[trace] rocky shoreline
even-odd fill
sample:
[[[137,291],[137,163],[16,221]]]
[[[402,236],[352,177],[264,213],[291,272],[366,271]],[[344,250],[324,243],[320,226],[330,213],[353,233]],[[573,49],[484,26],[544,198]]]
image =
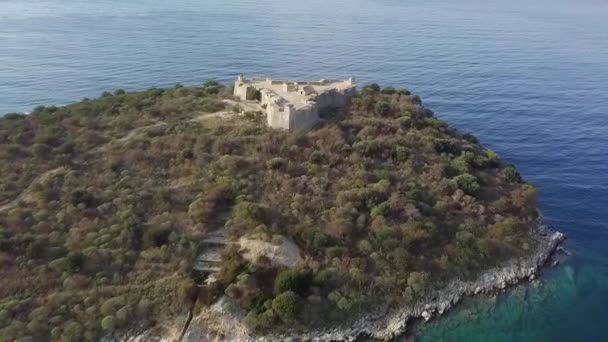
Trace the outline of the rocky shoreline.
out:
[[[399,307],[386,305],[377,308],[352,321],[329,327],[311,330],[304,332],[293,331],[282,333],[272,333],[262,336],[249,335],[236,318],[227,318],[223,321],[213,314],[202,315],[192,320],[186,329],[182,342],[231,341],[271,342],[278,341],[354,341],[361,338],[368,338],[381,341],[389,341],[405,334],[413,321],[430,319],[444,314],[468,296],[497,294],[505,291],[510,287],[526,281],[534,281],[543,267],[558,263],[552,258],[565,239],[563,233],[550,231],[541,225],[533,238],[539,243],[536,252],[526,258],[513,260],[501,266],[486,271],[479,275],[475,281],[467,281],[455,280],[445,287],[428,295],[426,299],[412,306]],[[173,342],[176,337],[170,337],[153,328],[142,333],[120,334],[104,341],[146,341]]]
[[[364,315],[352,322],[321,329],[308,331],[304,333],[294,332],[282,334],[270,334],[263,336],[239,336],[231,335],[224,337],[229,340],[270,342],[271,341],[353,341],[365,337],[382,341],[388,341],[405,334],[410,323],[416,320],[428,320],[433,317],[443,315],[467,296],[496,294],[522,282],[535,280],[542,268],[556,262],[551,260],[553,256],[565,239],[564,235],[559,232],[552,232],[541,226],[534,238],[539,242],[537,251],[527,258],[513,260],[506,264],[484,272],[474,281],[455,280],[447,286],[429,295],[427,299],[413,306],[401,307],[394,307],[384,306]],[[207,334],[201,334],[201,330],[194,323],[183,341],[194,342],[206,341],[212,337]]]
[[[551,263],[551,258],[566,238],[561,232],[551,232],[540,226],[537,237],[539,244],[537,251],[527,258],[514,260],[505,265],[488,270],[481,274],[476,281],[470,281],[466,282],[459,280],[454,281],[447,286],[428,296],[426,300],[413,306],[401,307],[386,307],[364,315],[348,326],[346,325],[294,335],[273,334],[250,339],[257,341],[281,341],[292,340],[315,341],[353,341],[362,337],[366,337],[382,341],[388,341],[406,333],[409,322],[420,319],[427,321],[435,316],[441,316],[461,301],[464,297],[482,294],[495,294],[504,291],[508,288],[522,282],[535,280],[542,268]]]

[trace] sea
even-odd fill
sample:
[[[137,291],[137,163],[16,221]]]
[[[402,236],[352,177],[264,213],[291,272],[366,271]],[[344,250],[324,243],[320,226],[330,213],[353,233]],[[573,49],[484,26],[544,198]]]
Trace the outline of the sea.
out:
[[[417,341],[608,341],[608,0],[171,0],[0,0],[0,113],[28,112],[38,105],[60,105],[98,96],[104,91],[117,89],[136,90],[180,84],[197,85],[209,79],[230,83],[240,74],[286,79],[311,80],[354,77],[359,84],[373,82],[411,90],[443,120],[465,132],[471,132],[506,161],[516,164],[525,179],[537,185],[546,225],[567,234],[566,248],[574,254],[558,267],[544,272],[542,287],[525,286],[498,297],[470,299],[444,317],[416,326],[413,336]]]

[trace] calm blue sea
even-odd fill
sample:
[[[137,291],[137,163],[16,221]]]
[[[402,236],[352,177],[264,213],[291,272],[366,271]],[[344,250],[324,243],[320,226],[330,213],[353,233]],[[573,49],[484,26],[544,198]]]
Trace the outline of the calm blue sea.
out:
[[[565,265],[548,273],[543,288],[523,289],[496,299],[472,300],[451,314],[418,329],[416,335],[421,341],[608,341],[608,0],[309,0],[305,1],[283,0],[0,0],[0,112],[29,111],[38,104],[64,104],[117,88],[135,90],[178,83],[197,84],[211,78],[229,82],[240,73],[281,78],[313,79],[355,76],[361,83],[371,81],[412,89],[443,119],[463,130],[473,132],[484,144],[500,153],[504,159],[516,163],[525,178],[538,186],[546,222],[569,235],[567,246],[576,254]]]

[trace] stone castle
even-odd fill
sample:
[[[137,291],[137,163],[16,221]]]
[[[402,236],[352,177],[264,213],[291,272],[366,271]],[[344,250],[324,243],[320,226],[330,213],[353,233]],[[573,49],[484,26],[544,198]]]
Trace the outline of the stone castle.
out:
[[[312,82],[300,82],[278,81],[267,78],[253,78],[247,79],[240,75],[235,83],[234,90],[234,96],[244,100],[250,100],[257,99],[266,114],[267,122],[270,127],[293,130],[297,129],[308,130],[314,126],[319,120],[319,111],[325,108],[343,108],[349,105],[352,97],[356,94],[356,87],[352,78],[345,80],[323,80]]]

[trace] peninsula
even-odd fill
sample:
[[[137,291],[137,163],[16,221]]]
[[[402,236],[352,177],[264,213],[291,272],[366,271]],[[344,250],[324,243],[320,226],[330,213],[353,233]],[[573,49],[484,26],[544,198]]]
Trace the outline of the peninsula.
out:
[[[404,333],[411,319],[428,320],[449,310],[465,296],[500,292],[521,281],[534,280],[565,238],[546,229],[536,206],[536,188],[523,180],[515,167],[481,145],[474,136],[449,127],[408,90],[369,84],[357,91],[353,78],[343,81],[277,81],[239,76],[234,84],[227,87],[212,80],[194,88],[181,86],[137,92],[118,90],[62,107],[38,107],[29,115],[10,113],[0,119],[0,340],[108,341],[205,341],[209,339],[283,341],[289,337],[304,340],[350,340],[363,335],[385,340]]]

